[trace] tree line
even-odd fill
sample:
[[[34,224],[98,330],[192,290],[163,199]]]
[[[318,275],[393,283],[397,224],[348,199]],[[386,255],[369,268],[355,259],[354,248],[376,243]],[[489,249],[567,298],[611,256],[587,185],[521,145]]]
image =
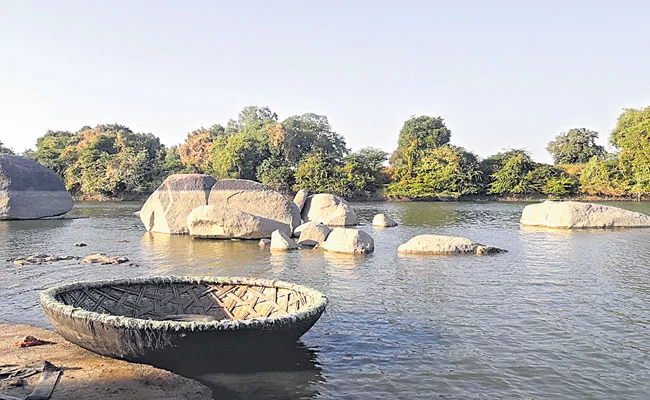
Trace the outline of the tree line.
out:
[[[219,124],[191,131],[180,145],[166,147],[152,133],[136,133],[124,125],[110,124],[84,127],[77,132],[49,131],[37,140],[36,149],[27,151],[24,155],[55,171],[73,195],[90,198],[117,198],[150,193],[171,173],[206,173],[218,178],[239,178],[256,180],[286,193],[304,189],[313,192],[327,192],[353,199],[376,198],[428,200],[490,195],[509,197],[544,196],[563,197],[579,195],[610,197],[639,197],[650,194],[650,108],[624,110],[609,138],[616,151],[610,154],[597,143],[598,133],[584,128],[572,129],[558,136],[546,146],[555,161],[553,165],[535,162],[524,149],[508,149],[482,160],[470,151],[451,143],[452,133],[441,117],[415,116],[406,121],[400,132],[396,151],[391,155],[379,149],[368,147],[352,153],[342,136],[334,131],[326,116],[309,113],[281,119],[267,107],[250,106],[245,108],[224,126]],[[0,153],[12,151],[0,143]]]

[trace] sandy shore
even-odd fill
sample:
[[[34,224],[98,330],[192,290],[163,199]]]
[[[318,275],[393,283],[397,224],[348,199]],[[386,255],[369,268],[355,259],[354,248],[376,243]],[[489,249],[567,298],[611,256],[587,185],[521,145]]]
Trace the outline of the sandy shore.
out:
[[[51,396],[52,400],[97,399],[141,400],[148,399],[212,399],[212,391],[199,382],[150,366],[130,363],[97,355],[68,342],[54,332],[33,326],[0,323],[0,371],[10,368],[9,366],[26,367],[45,360],[62,369],[63,373]],[[26,379],[24,387],[11,386],[6,382],[0,383],[0,393],[8,395],[19,396],[29,394],[41,375],[40,373]],[[53,341],[55,344],[24,348],[17,347],[15,343],[20,341],[29,334],[42,340]]]

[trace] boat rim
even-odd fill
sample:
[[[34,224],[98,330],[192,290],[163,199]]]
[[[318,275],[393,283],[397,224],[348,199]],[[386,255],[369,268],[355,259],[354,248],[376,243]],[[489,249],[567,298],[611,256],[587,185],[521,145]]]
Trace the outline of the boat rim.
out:
[[[146,277],[129,278],[92,281],[80,281],[53,286],[42,291],[40,295],[40,302],[43,308],[66,316],[70,318],[96,322],[117,328],[177,331],[222,331],[264,329],[270,329],[312,318],[322,313],[328,303],[328,299],[323,293],[309,287],[280,280],[244,277],[184,276],[154,276]],[[129,285],[143,283],[165,284],[176,283],[186,283],[233,284],[282,288],[295,290],[313,296],[314,303],[299,311],[275,317],[255,318],[244,320],[224,319],[216,321],[181,321],[144,319],[96,312],[66,304],[56,299],[56,295],[64,292],[81,288],[98,287],[113,285]]]

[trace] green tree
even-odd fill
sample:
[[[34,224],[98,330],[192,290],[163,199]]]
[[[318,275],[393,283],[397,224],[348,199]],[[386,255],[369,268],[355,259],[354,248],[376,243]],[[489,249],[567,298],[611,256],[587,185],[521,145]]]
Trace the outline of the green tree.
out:
[[[212,166],[211,173],[217,178],[235,178],[256,180],[257,175],[257,171],[263,161],[271,156],[269,148],[268,138],[264,132],[260,131],[244,131],[227,137],[219,138],[215,143],[213,147]]]
[[[285,161],[275,157],[271,157],[262,161],[257,170],[257,180],[262,183],[274,189],[284,193],[290,192],[295,182],[294,171],[287,165]]]
[[[532,189],[529,187],[530,181],[525,179],[528,173],[534,170],[536,166],[528,154],[514,154],[503,161],[501,165],[492,175],[492,181],[489,185],[488,193],[493,194],[520,194],[529,193]]]
[[[13,150],[11,148],[4,146],[4,145],[0,140],[0,154],[8,154],[13,155],[15,154]]]
[[[598,133],[584,128],[572,129],[565,133],[561,133],[552,141],[548,143],[547,150],[553,157],[555,164],[583,164],[588,162],[591,158],[596,157],[600,159],[604,158],[606,152],[603,146],[598,145],[595,141],[598,137]]]
[[[477,158],[474,154],[456,146],[445,145],[441,147],[430,149],[422,153],[420,161],[416,167],[412,176],[407,176],[395,183],[388,186],[386,193],[389,197],[401,197],[427,199],[445,196],[459,197],[459,196],[478,193],[481,189],[481,182],[482,172]]]
[[[80,139],[77,135],[67,131],[54,131],[48,130],[45,135],[37,139],[36,150],[29,156],[42,165],[53,170],[63,179],[65,171],[74,161],[74,155],[66,151],[68,147],[76,145]]]
[[[594,156],[585,166],[580,175],[580,191],[589,195],[606,196],[620,196],[624,192],[620,186],[622,175],[619,169],[619,162],[617,158],[611,158],[602,160]]]
[[[309,153],[320,152],[326,157],[341,161],[349,152],[346,146],[346,142],[342,136],[333,131],[326,116],[308,113],[297,116],[292,116],[282,121],[281,126],[283,134],[282,140],[278,141],[277,147],[285,160],[294,165],[302,159],[304,155]]]
[[[414,116],[405,122],[403,127],[400,132],[398,143],[398,148],[391,159],[391,163],[395,168],[395,172],[398,178],[412,176],[419,161],[425,151],[438,148],[449,143],[451,132],[446,126],[443,119],[439,117],[420,116],[416,117]]]
[[[184,142],[178,147],[178,151],[181,161],[191,172],[204,173],[209,170],[212,163],[213,144],[218,137],[223,136],[225,131],[223,127],[217,124],[208,129],[201,128],[188,134]]]
[[[320,152],[308,154],[300,161],[295,172],[295,183],[294,190],[303,189],[313,193],[328,193],[340,195],[345,195],[345,190],[340,172],[341,164],[334,159],[328,157],[324,154]]]
[[[616,127],[611,134],[610,140],[613,145],[620,149],[619,158],[619,167],[625,181],[625,185],[629,192],[637,195],[639,199],[644,194],[650,193],[650,106],[643,109],[627,109],[619,116]]]

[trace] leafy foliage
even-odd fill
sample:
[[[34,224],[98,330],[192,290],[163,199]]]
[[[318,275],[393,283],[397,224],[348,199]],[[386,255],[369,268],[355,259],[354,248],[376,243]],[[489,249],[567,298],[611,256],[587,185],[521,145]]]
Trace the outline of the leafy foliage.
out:
[[[612,133],[610,140],[613,145],[620,149],[619,157],[619,168],[624,179],[623,186],[631,193],[639,195],[650,193],[650,106],[643,109],[629,109],[624,111],[618,119],[616,127]]]
[[[407,120],[400,132],[398,142],[398,148],[391,159],[391,163],[395,168],[395,173],[398,179],[412,177],[419,162],[425,152],[442,146],[448,144],[451,136],[451,132],[446,126],[443,119],[439,117],[420,116],[416,117],[414,116]]]
[[[447,196],[457,197],[462,195],[475,194],[480,191],[482,173],[476,156],[460,147],[446,145],[424,151],[419,162],[411,176],[405,176],[399,181],[388,186],[386,193],[389,197],[396,197],[426,199]]]
[[[601,159],[605,156],[605,148],[595,143],[595,141],[598,137],[598,133],[584,128],[572,129],[565,133],[560,134],[552,141],[548,143],[547,150],[553,157],[555,164],[584,164],[594,157]]]

